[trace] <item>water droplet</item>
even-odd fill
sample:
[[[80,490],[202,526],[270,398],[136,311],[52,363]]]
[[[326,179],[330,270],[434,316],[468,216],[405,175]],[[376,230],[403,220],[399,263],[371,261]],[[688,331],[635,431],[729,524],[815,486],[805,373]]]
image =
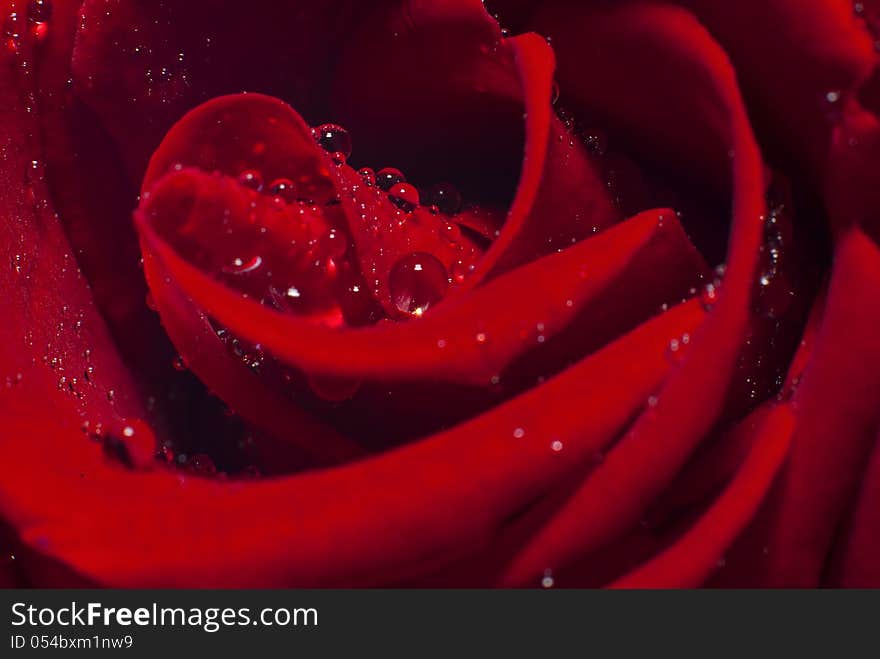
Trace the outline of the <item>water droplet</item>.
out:
[[[295,184],[290,180],[283,177],[272,182],[268,189],[269,193],[278,199],[282,200],[287,203],[292,203],[297,200],[296,193],[296,189]]]
[[[433,186],[430,190],[425,204],[431,206],[436,206],[439,211],[447,215],[454,215],[462,208],[462,196],[454,186],[448,183],[440,183]]]
[[[794,293],[784,271],[785,259],[784,248],[792,242],[792,223],[785,204],[781,202],[773,204],[771,199],[771,209],[764,221],[764,239],[761,247],[760,268],[756,284],[755,303],[755,310],[766,318],[778,318],[788,310]]]
[[[420,201],[419,194],[416,188],[412,185],[408,183],[397,183],[390,188],[388,192],[388,198],[397,207],[406,212],[410,212],[418,206]]]
[[[254,170],[245,170],[239,176],[239,182],[243,185],[258,192],[263,189],[263,179],[260,173]]]
[[[389,191],[395,184],[406,182],[406,178],[402,172],[395,168],[387,167],[382,169],[377,173],[376,178],[377,184],[379,188],[385,191]]]
[[[256,271],[262,266],[263,262],[262,257],[258,256],[254,256],[249,258],[242,258],[238,257],[234,259],[230,265],[223,268],[223,271],[228,274],[237,275],[245,275]]]
[[[719,291],[715,283],[707,283],[703,288],[701,295],[701,303],[704,309],[707,311],[711,310],[714,306],[718,299]]]
[[[467,264],[461,260],[457,260],[452,264],[451,269],[452,280],[457,284],[463,283],[469,275],[473,272],[474,268],[473,264]]]
[[[778,319],[789,309],[795,293],[786,276],[774,270],[769,270],[761,273],[758,280],[758,290],[755,310],[767,319]]]
[[[332,154],[341,153],[345,161],[350,157],[352,150],[352,143],[351,136],[345,128],[336,124],[328,123],[320,126],[314,131],[315,138],[320,146],[326,151]]]
[[[563,442],[559,440],[554,440],[551,444],[551,449],[555,452],[559,452],[563,450]]]
[[[450,241],[454,243],[460,240],[462,233],[460,227],[456,224],[452,222],[447,222],[440,229],[440,235]]]
[[[373,187],[376,183],[376,172],[372,168],[364,167],[360,169],[359,168],[358,173],[362,179],[364,184],[369,187]]]
[[[428,308],[442,299],[448,287],[448,275],[442,263],[432,255],[425,253],[414,253],[400,259],[391,270],[389,277],[389,287],[392,301],[396,308],[402,312],[414,316],[421,316]]]
[[[157,444],[155,436],[149,426],[141,420],[124,420],[117,429],[109,430],[97,438],[103,438],[103,447],[105,454],[130,468],[137,469],[150,468],[153,464],[157,449]]]
[[[525,431],[523,428],[519,427],[513,430],[513,437],[517,439],[522,439],[525,435]]]
[[[552,570],[546,569],[542,578],[541,583],[542,587],[546,589],[554,588],[555,582],[552,574]]]

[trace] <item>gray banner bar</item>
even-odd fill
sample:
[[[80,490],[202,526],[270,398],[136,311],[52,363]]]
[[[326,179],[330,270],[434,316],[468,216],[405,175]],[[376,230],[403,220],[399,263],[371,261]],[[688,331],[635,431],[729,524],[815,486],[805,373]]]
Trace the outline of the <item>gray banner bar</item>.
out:
[[[268,591],[68,590],[1,590],[7,637],[0,641],[0,657],[95,653],[96,649],[133,656],[156,656],[159,651],[187,657],[190,652],[227,654],[254,652],[256,657],[464,656],[602,657],[694,654],[703,657],[735,653],[739,656],[795,656],[800,652],[837,657],[878,656],[876,629],[880,591],[620,591],[529,590],[509,591],[451,590],[278,590]]]

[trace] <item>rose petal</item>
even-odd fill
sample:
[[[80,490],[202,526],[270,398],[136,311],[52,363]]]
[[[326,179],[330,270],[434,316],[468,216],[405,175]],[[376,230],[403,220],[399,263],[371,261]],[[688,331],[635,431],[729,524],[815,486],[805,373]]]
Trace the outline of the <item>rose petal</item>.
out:
[[[834,532],[856,490],[880,422],[880,350],[875,331],[880,315],[875,293],[880,285],[880,252],[875,244],[860,231],[849,232],[838,247],[823,325],[815,351],[794,399],[797,412],[797,424],[790,458],[776,504],[770,547],[769,584],[783,586],[814,586],[818,584]]]
[[[567,106],[578,115],[587,117],[613,133],[615,140],[625,142],[631,152],[639,154],[644,162],[654,162],[665,172],[677,172],[690,182],[689,188],[708,185],[724,195],[729,189],[730,163],[730,131],[724,99],[706,88],[714,84],[706,78],[706,65],[693,57],[694,48],[704,48],[705,38],[695,38],[692,15],[668,5],[639,2],[609,3],[588,2],[575,6],[565,3],[546,3],[539,6],[529,21],[530,27],[551,38],[558,61],[557,78],[561,89],[565,90]],[[669,41],[660,40],[659,34],[669,36]]]
[[[749,0],[733,3],[722,0],[682,0],[727,50],[749,95],[756,101],[752,106],[774,156],[779,157],[796,170],[806,166],[816,182],[823,179],[833,115],[837,112],[838,99],[850,95],[878,62],[872,37],[858,18],[852,0],[825,0],[813,3],[808,11],[800,0]]]
[[[424,180],[453,180],[471,197],[480,200],[494,197],[510,207],[505,225],[472,279],[473,285],[491,272],[496,274],[584,238],[619,220],[598,167],[590,160],[579,138],[573,139],[552,112],[550,104],[554,63],[553,52],[539,36],[528,34],[502,40],[498,26],[476,0],[454,3],[408,2],[377,12],[348,45],[335,80],[334,109],[353,133],[369,159],[389,161]],[[457,47],[447,47],[452,38]]]
[[[708,33],[687,14],[678,10],[648,5],[624,8],[612,15],[620,30],[630,31],[642,25],[640,42],[627,44],[651,54],[658,50],[675,53],[676,60],[684,63],[707,88],[693,87],[694,95],[698,89],[726,112],[734,159],[733,163],[734,215],[727,275],[721,299],[692,341],[687,356],[665,384],[656,408],[641,418],[598,468],[591,472],[584,485],[513,562],[503,582],[508,585],[525,583],[541,574],[547,566],[557,566],[600,547],[635,523],[647,505],[669,482],[713,424],[720,409],[720,398],[729,386],[731,372],[749,314],[751,291],[761,236],[760,219],[765,213],[761,175],[763,168],[730,65]]]
[[[770,411],[754,432],[754,445],[745,461],[730,484],[693,528],[671,547],[613,584],[614,588],[693,588],[702,584],[715,569],[725,550],[754,515],[782,466],[788,450],[794,425],[794,417],[789,406],[781,405]]]
[[[847,588],[875,588],[880,586],[880,525],[880,435],[877,436],[865,476],[862,482],[849,536],[846,542],[840,581],[841,586]]]
[[[880,163],[880,117],[862,109],[853,101],[846,105],[841,119],[834,129],[830,150],[825,187],[828,211],[835,233],[840,236],[855,225],[860,227],[877,242],[880,241]]]
[[[2,124],[0,136],[4,156],[0,160],[0,229],[4,266],[0,270],[4,319],[0,332],[0,367],[6,383],[12,388],[32,378],[53,380],[53,392],[46,396],[45,405],[75,412],[83,418],[103,419],[107,424],[128,417],[143,418],[146,414],[136,387],[122,363],[79,270],[63,231],[50,205],[45,176],[45,163],[35,158],[41,153],[40,132],[32,108],[34,79],[22,65],[33,61],[33,41],[23,40],[16,53],[4,49],[0,58],[0,94],[2,98]]]
[[[139,219],[146,249],[161,259],[180,287],[205,311],[239,337],[261,344],[278,358],[308,372],[344,377],[376,377],[387,380],[429,377],[454,382],[485,384],[532,345],[522,340],[519,327],[507,321],[512,300],[517,300],[516,317],[530,327],[543,322],[545,335],[551,337],[563,329],[593,299],[615,284],[628,267],[641,255],[648,256],[650,251],[641,251],[656,231],[667,236],[682,247],[686,262],[699,263],[699,258],[691,249],[675,221],[657,222],[659,212],[647,213],[597,237],[511,273],[413,323],[377,326],[365,329],[327,330],[295,317],[283,315],[244,298],[205,276],[179,257],[153,233],[146,218]]]
[[[192,305],[171,282],[170,278],[153,258],[146,257],[145,272],[158,307],[162,312],[165,329],[185,360],[187,366],[238,414],[269,434],[302,449],[309,457],[313,465],[341,462],[359,455],[364,452],[352,442],[310,416],[286,396],[269,386],[239,359],[235,358],[220,340],[207,318]]]
[[[33,386],[0,400],[0,413],[8,430],[2,442],[18,456],[18,463],[0,462],[0,511],[29,546],[107,585],[318,585],[376,583],[399,577],[438,556],[450,556],[482,539],[510,515],[615,436],[669,369],[662,348],[670,334],[693,330],[705,314],[694,301],[656,318],[563,374],[475,420],[427,440],[360,463],[300,476],[232,485],[159,471],[133,473],[111,466],[99,450],[83,450],[71,417],[39,415]],[[601,379],[607,386],[595,388],[587,403],[579,393]],[[23,486],[36,478],[49,485],[35,491]],[[565,452],[552,451],[552,438],[565,442]],[[551,417],[545,413],[551,403],[558,412]]]

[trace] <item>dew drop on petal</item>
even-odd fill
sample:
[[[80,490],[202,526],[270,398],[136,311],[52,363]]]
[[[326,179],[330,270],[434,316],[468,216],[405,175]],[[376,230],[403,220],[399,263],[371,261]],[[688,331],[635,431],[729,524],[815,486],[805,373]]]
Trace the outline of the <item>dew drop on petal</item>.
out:
[[[295,184],[290,180],[283,177],[272,182],[269,187],[268,192],[275,197],[280,199],[287,203],[292,203],[297,200],[296,193],[296,189]]]
[[[452,280],[457,284],[463,283],[471,272],[473,272],[473,265],[470,265],[461,260],[457,260],[452,264],[451,269]]]
[[[328,123],[320,126],[313,131],[317,142],[324,150],[332,154],[341,153],[344,160],[348,159],[352,152],[352,143],[351,136],[345,128],[336,124]]]
[[[157,442],[155,436],[149,426],[143,421],[136,419],[130,420],[126,419],[117,427],[104,432],[102,428],[100,437],[103,441],[103,446],[105,454],[130,468],[148,468],[154,463],[154,459],[157,449]]]
[[[448,183],[441,183],[435,185],[429,190],[425,205],[436,206],[440,212],[447,215],[454,215],[462,208],[462,196],[455,187]]]
[[[389,288],[393,304],[403,313],[413,316],[420,316],[432,306],[442,299],[448,289],[448,277],[445,267],[436,257],[426,253],[412,253],[398,260],[389,274]]]
[[[244,275],[252,273],[259,269],[263,263],[262,257],[259,255],[247,258],[236,257],[229,265],[224,267],[223,271],[228,274],[237,275]]]
[[[377,181],[376,172],[372,168],[364,167],[358,170],[358,174],[360,175],[363,182],[365,186],[371,187],[375,186]]]
[[[713,308],[718,299],[718,287],[713,283],[708,283],[703,288],[701,295],[701,303],[704,309],[708,311]]]
[[[239,176],[239,181],[242,185],[258,192],[262,190],[264,185],[262,176],[257,170],[244,170]]]
[[[376,181],[379,188],[385,191],[389,191],[395,184],[406,182],[406,178],[402,172],[396,168],[386,167],[387,168],[380,169],[376,175]]]
[[[454,243],[461,239],[462,233],[460,227],[456,224],[452,222],[447,222],[440,229],[440,235],[453,243]]]
[[[406,183],[397,183],[390,188],[388,192],[388,198],[397,207],[406,212],[410,212],[416,208],[419,204],[420,200],[418,191],[413,185]]]

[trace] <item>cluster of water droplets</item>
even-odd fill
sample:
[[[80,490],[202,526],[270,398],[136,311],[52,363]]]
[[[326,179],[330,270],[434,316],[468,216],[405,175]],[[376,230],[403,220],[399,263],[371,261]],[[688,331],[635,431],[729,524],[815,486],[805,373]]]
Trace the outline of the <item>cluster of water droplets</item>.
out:
[[[769,212],[763,219],[763,240],[761,248],[755,307],[756,311],[767,318],[779,318],[789,308],[794,292],[786,275],[785,264],[786,250],[792,239],[792,224],[788,208],[785,203],[771,201]]]
[[[376,237],[381,237],[383,227],[378,217],[369,217],[369,196],[359,194],[358,186],[386,195],[388,200],[396,209],[396,223],[399,228],[405,229],[408,223],[415,221],[417,211],[424,211],[437,218],[444,216],[448,219],[437,222],[439,236],[451,245],[458,245],[462,237],[461,229],[451,218],[463,208],[462,196],[454,186],[448,183],[439,183],[421,190],[407,180],[406,175],[395,167],[386,167],[376,170],[370,167],[363,167],[357,171],[361,182],[353,190],[355,204],[365,215],[363,219]],[[461,283],[473,269],[474,255],[453,261],[449,270],[438,257],[425,251],[415,251],[400,256],[388,273],[388,289],[394,307],[404,316],[419,317],[444,298],[450,286]],[[336,164],[345,164],[351,154],[352,142],[347,130],[336,124],[325,124],[312,131],[317,143],[328,153]],[[369,272],[367,278],[372,280],[374,296],[380,294],[378,272]]]
[[[279,211],[295,207],[297,219],[308,229],[328,223],[330,228],[324,235],[311,235],[302,247],[315,258],[304,259],[317,270],[310,275],[331,279],[337,277],[341,268],[354,265],[345,261],[346,256],[352,258],[352,237],[346,229],[339,195],[323,204],[316,204],[307,179],[293,180],[284,177],[265,182],[259,170],[247,169],[239,173],[239,182],[254,193],[269,196]],[[401,170],[389,167],[376,171],[366,166],[358,171],[358,183],[349,191],[356,196],[360,187],[382,194],[395,207],[397,226],[404,231],[417,212],[447,219],[438,222],[437,236],[450,245],[457,245],[462,239],[462,231],[452,218],[463,206],[462,197],[454,186],[443,182],[421,190],[407,181]],[[419,317],[444,298],[450,285],[461,284],[472,270],[477,255],[471,251],[452,263],[449,269],[434,255],[425,251],[402,253],[385,275],[394,307],[404,316]],[[264,294],[259,297],[263,303],[283,311],[301,311],[310,294],[309,286],[292,281],[278,281],[278,272],[267,271],[264,255],[242,254],[236,256],[222,268],[222,274],[232,278],[231,284],[242,283],[245,278],[262,277],[270,281]],[[381,272],[371,271],[355,276],[352,271],[347,274],[345,292],[338,292],[345,322],[356,325],[373,323],[382,316],[376,313],[374,301],[380,294]],[[329,123],[313,128],[313,137],[338,167],[347,164],[352,151],[352,139],[344,127]],[[382,238],[383,225],[378,217],[365,219],[376,237]],[[360,208],[366,214],[372,206],[361,199]]]

